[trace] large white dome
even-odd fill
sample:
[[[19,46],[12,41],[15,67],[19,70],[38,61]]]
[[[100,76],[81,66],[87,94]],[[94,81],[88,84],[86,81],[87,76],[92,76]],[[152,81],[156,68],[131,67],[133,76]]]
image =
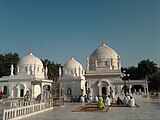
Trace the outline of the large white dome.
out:
[[[116,51],[115,51],[111,48],[104,44],[103,40],[102,42],[102,45],[98,47],[98,48],[94,50],[90,56],[89,61],[89,69],[92,70],[96,70],[98,68],[106,68],[111,70],[116,69],[120,69],[120,65],[121,65],[120,61],[120,57]]]
[[[22,58],[20,62],[20,65],[34,65],[43,66],[43,64],[41,60],[37,57],[35,56],[31,53],[30,54]]]
[[[118,54],[111,48],[107,46],[104,44],[102,45],[95,50],[94,51],[91,55],[90,57],[90,61],[91,60],[97,59],[95,60],[104,59],[109,59],[107,58],[117,59]]]
[[[64,64],[63,69],[64,70],[73,69],[77,68],[77,69],[81,68],[79,69],[83,69],[82,65],[76,60],[73,58],[71,58],[68,62]]]

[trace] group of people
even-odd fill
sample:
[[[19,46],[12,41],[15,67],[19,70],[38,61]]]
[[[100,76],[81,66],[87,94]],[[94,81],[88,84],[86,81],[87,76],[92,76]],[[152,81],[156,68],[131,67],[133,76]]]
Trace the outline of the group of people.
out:
[[[132,96],[128,95],[123,97],[125,98],[122,100],[119,98],[121,97],[117,97],[116,104],[119,105],[123,105],[133,107],[135,106],[135,100]]]

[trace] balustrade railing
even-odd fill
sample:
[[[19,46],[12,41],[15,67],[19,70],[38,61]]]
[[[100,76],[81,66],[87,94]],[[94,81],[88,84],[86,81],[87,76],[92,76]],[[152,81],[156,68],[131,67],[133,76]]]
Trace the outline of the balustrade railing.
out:
[[[33,114],[32,113],[40,111],[48,108],[53,107],[53,102],[50,98],[50,100],[48,100],[44,102],[40,103],[36,102],[33,103],[33,102],[28,103],[30,102],[27,103],[19,104],[20,107],[17,107],[6,109],[3,110],[3,120],[7,120],[11,119],[10,120],[15,118],[29,114]],[[22,105],[24,106],[21,106]]]

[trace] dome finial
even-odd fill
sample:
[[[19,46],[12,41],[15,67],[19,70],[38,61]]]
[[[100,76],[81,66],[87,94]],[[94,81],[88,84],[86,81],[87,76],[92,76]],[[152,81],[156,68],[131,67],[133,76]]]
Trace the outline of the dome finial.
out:
[[[104,37],[102,35],[102,45],[104,45]]]
[[[30,49],[29,54],[32,55],[32,45],[30,45]]]

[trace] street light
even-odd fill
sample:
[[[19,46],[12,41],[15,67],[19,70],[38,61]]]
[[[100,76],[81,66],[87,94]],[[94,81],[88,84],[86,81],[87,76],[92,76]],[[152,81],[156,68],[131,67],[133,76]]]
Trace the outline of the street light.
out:
[[[127,92],[126,79],[125,78],[124,79],[124,91],[125,97]],[[131,74],[126,74],[126,72],[127,71],[123,70],[123,77],[125,77],[128,78],[130,75]]]

